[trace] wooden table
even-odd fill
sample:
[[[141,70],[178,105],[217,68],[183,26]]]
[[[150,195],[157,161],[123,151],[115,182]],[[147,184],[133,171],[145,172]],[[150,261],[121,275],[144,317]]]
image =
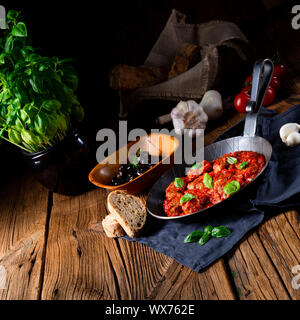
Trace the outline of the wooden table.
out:
[[[275,300],[280,299],[300,300],[300,291],[292,288],[292,279],[297,275],[292,273],[292,268],[300,264],[300,217],[296,211],[283,212],[262,223],[259,227],[245,236],[229,253],[201,272],[197,273],[169,258],[143,245],[120,239],[108,239],[103,232],[100,222],[106,214],[106,190],[97,189],[77,197],[69,197],[53,194],[32,179],[30,175],[24,175],[11,181],[0,189],[0,265],[6,269],[6,289],[0,289],[0,299],[190,299],[194,300],[219,299],[240,299],[244,300],[257,299]],[[300,102],[299,58],[300,54],[300,47],[295,48],[297,41],[288,40],[283,32],[277,32],[285,23],[278,12],[277,22],[270,24],[269,36],[273,34],[274,47],[278,42],[283,50],[285,61],[290,67],[289,76],[286,81],[287,93],[271,107],[280,113],[292,105]],[[211,143],[217,136],[236,123],[242,116],[234,112],[227,112],[220,126],[206,130],[205,143]],[[266,37],[265,33],[252,45],[259,47]]]
[[[249,234],[229,253],[202,272],[197,273],[169,258],[143,245],[120,239],[110,239],[106,237],[99,222],[107,214],[106,201],[107,192],[100,188],[76,197],[69,197],[53,194],[32,179],[30,175],[26,175],[12,181],[0,191],[0,232],[1,236],[0,249],[0,265],[6,268],[6,289],[0,289],[0,299],[197,299],[300,299],[300,290],[292,289],[293,267],[300,264],[300,231],[299,214],[295,211],[283,212],[266,221],[258,228]],[[241,117],[236,113],[229,113],[221,126],[212,130],[206,135],[205,140],[207,144]],[[287,108],[300,97],[294,94],[284,101],[280,101],[271,108],[281,111]]]

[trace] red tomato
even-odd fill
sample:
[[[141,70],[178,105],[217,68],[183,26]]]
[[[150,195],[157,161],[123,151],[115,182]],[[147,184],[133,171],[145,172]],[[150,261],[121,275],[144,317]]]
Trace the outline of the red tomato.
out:
[[[273,103],[275,99],[276,93],[275,94],[275,89],[270,86],[269,86],[264,99],[263,104],[265,106],[267,106]]]
[[[246,87],[241,90],[241,93],[247,94],[249,97],[250,99],[251,91],[252,86],[250,85]]]
[[[234,101],[234,105],[237,111],[242,113],[246,113],[246,107],[250,99],[250,95],[244,92],[240,92],[235,98]]]
[[[247,111],[245,109],[247,104],[250,99],[251,93],[251,86],[249,86],[247,87],[242,89],[239,95],[235,97],[234,104],[236,109],[240,112],[245,112]],[[265,106],[267,106],[273,103],[275,99],[276,93],[274,88],[270,86],[269,86],[264,99],[263,104]],[[239,111],[240,110],[244,110],[246,111]],[[246,104],[245,103],[245,101],[247,101]],[[240,97],[239,98],[239,99],[236,98]],[[244,97],[243,99],[241,98]]]
[[[280,89],[281,85],[281,84],[280,80],[278,76],[272,76],[272,78],[270,82],[270,86],[276,90],[274,91],[278,91]],[[245,83],[245,87],[251,87],[252,83],[252,76],[250,76],[246,78]],[[243,88],[242,91],[244,90]]]
[[[251,75],[247,77],[245,81],[245,87],[247,87],[251,85],[252,83],[253,76]]]
[[[280,89],[281,85],[280,79],[276,76],[273,76],[270,82],[270,86],[276,90],[274,91],[278,91]]]
[[[280,64],[278,66],[277,64],[274,68],[273,76],[276,76],[281,79],[285,77],[286,75],[286,67],[284,65]]]

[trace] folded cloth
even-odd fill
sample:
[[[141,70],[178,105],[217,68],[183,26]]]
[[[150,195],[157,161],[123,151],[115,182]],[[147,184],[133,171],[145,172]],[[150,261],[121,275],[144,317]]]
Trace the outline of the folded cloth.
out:
[[[279,129],[283,124],[291,122],[300,122],[300,105],[296,105],[285,112],[274,116],[274,112],[263,108],[258,120],[257,135],[261,136],[268,140],[273,146],[273,151],[271,159],[265,172],[260,178],[237,197],[229,200],[219,207],[208,210],[207,214],[185,221],[164,221],[149,217],[145,231],[142,237],[133,239],[126,236],[125,239],[142,243],[174,259],[183,265],[187,266],[198,272],[220,258],[239,242],[244,235],[262,222],[266,214],[275,214],[284,210],[300,208],[300,145],[291,148],[282,143],[279,134]],[[197,243],[184,243],[185,236],[194,230],[203,229],[206,225],[218,226],[223,225],[230,229],[232,233],[228,237],[211,239],[204,245],[200,247]],[[243,120],[219,137],[218,141],[242,134],[244,126]]]

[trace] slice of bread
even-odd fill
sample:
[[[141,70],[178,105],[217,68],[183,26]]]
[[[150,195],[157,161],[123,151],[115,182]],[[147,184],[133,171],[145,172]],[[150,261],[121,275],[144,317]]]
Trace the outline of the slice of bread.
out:
[[[109,214],[102,220],[102,225],[105,232],[107,236],[111,238],[124,236],[125,235],[125,231],[124,230],[118,222],[114,216],[115,215]]]
[[[137,237],[144,226],[146,222],[147,213],[145,205],[140,198],[132,195],[127,194],[126,192],[117,190],[112,192],[108,195],[107,202],[109,212],[114,215],[116,219],[125,231],[129,237]]]

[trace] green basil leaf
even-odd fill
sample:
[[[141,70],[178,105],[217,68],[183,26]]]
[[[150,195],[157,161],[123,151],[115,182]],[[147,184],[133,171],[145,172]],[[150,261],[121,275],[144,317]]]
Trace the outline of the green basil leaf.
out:
[[[14,20],[19,16],[20,12],[13,10],[9,10],[6,17],[7,19],[7,20],[11,21]]]
[[[182,188],[184,183],[183,179],[179,178],[175,178],[174,180],[174,184],[176,188]]]
[[[201,246],[208,242],[208,241],[210,238],[211,237],[209,233],[204,233],[202,237],[200,238],[199,242],[199,246]]]
[[[240,165],[240,169],[243,169],[248,166],[248,162],[244,161],[246,162],[242,162]]]
[[[222,238],[220,237],[225,237],[231,234],[231,231],[227,228],[224,226],[221,226],[213,228],[213,230],[212,230],[211,234],[213,237]]]
[[[74,91],[78,88],[78,81],[79,83],[78,77],[74,70],[70,69],[65,69],[63,73],[63,75],[62,79],[64,83],[68,86]]]
[[[44,136],[46,132],[48,125],[48,119],[46,115],[41,113],[37,115],[34,120],[34,127],[37,133],[41,135],[42,136]]]
[[[212,188],[213,186],[213,180],[209,175],[208,173],[205,173],[203,178],[203,182],[206,187],[208,188]]]
[[[227,161],[229,164],[233,164],[237,163],[237,158],[233,157],[227,157]]]
[[[5,60],[6,54],[4,53],[3,52],[0,56],[0,64],[5,64]]]
[[[131,160],[130,164],[136,168],[138,167],[139,159],[140,158],[136,155],[134,155]]]
[[[32,144],[36,144],[38,142],[36,137],[31,131],[23,129],[21,132],[21,136],[23,141],[27,144],[31,146]]]
[[[209,225],[205,227],[204,230],[205,233],[211,234],[211,233],[213,229],[214,228],[210,225]]]
[[[27,110],[21,109],[20,112],[21,117],[22,121],[26,124],[29,124],[31,121],[29,114],[25,111]]]
[[[43,93],[43,84],[41,79],[34,75],[29,79],[29,81],[31,85],[33,90],[37,93]]]
[[[63,133],[66,133],[68,128],[68,126],[66,118],[63,114],[60,114],[57,119],[58,127]]]
[[[20,144],[22,141],[20,132],[14,129],[8,129],[8,136],[9,140],[16,144]]]
[[[60,101],[54,99],[52,100],[47,100],[43,102],[42,107],[43,108],[49,111],[51,111],[55,110],[55,111],[60,109],[62,105]]]
[[[22,122],[18,117],[15,122],[15,126],[19,129],[21,130],[24,129],[24,126]]]
[[[75,117],[77,120],[78,121],[82,121],[82,120],[84,117],[84,110],[82,106],[80,105],[79,105],[75,107],[72,113]]]
[[[231,194],[235,193],[240,190],[240,183],[238,181],[234,181],[234,180],[228,183],[224,186],[224,191],[227,195],[231,195]]]
[[[24,58],[31,52],[34,52],[34,48],[31,46],[25,46],[25,47],[20,49],[20,51]]]
[[[11,34],[16,37],[27,37],[27,30],[26,25],[22,22],[20,22],[12,28]]]
[[[200,230],[195,230],[197,231],[194,231],[187,235],[185,239],[184,238],[184,243],[189,243],[199,241],[199,239],[203,236],[204,232]]]
[[[187,193],[183,195],[180,200],[180,204],[182,204],[193,199],[194,198],[196,197],[192,194],[188,193]]]
[[[48,115],[47,116],[48,124],[46,132],[46,135],[49,140],[53,138],[57,132],[58,127],[57,120],[57,114],[55,111],[55,113]],[[46,116],[45,113],[44,116]]]
[[[4,47],[4,52],[8,54],[10,54],[12,51],[14,47],[14,38],[11,36],[9,36],[6,40]]]
[[[200,169],[202,167],[202,163],[196,163],[189,169],[193,170]]]

